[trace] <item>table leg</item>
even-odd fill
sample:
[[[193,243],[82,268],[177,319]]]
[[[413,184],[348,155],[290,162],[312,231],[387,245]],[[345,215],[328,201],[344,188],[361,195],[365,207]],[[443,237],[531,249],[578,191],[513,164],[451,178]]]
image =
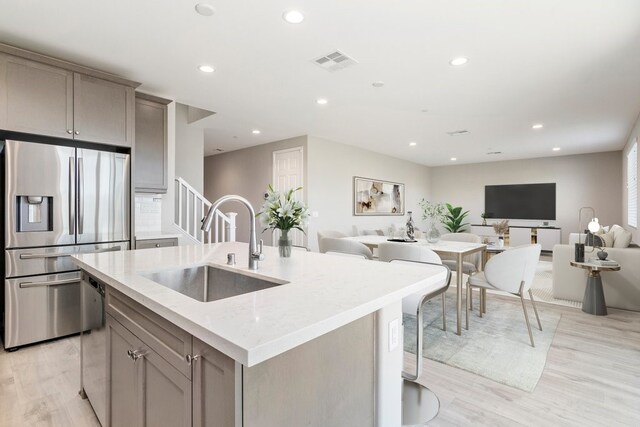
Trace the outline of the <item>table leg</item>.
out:
[[[457,294],[456,309],[457,321],[456,325],[457,335],[461,335],[461,320],[462,298],[462,293],[463,271],[463,267],[462,254],[458,254],[457,257],[456,275],[457,279]]]
[[[602,281],[598,270],[592,270],[588,276],[584,297],[582,311],[589,314],[600,316],[607,315],[607,311],[603,289]]]
[[[481,301],[480,305],[480,309],[481,313],[486,313],[486,289],[481,287],[479,293],[481,294],[480,301]],[[488,262],[488,253],[485,248],[482,252],[482,270],[483,272],[485,267],[487,260]]]

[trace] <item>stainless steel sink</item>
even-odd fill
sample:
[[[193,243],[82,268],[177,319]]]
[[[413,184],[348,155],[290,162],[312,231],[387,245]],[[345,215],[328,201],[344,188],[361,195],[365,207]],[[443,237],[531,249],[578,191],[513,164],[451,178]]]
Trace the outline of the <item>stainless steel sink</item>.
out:
[[[141,274],[141,276],[196,300],[203,302],[209,302],[261,290],[288,283],[271,278],[259,278],[209,265],[198,265],[190,268],[167,270]]]

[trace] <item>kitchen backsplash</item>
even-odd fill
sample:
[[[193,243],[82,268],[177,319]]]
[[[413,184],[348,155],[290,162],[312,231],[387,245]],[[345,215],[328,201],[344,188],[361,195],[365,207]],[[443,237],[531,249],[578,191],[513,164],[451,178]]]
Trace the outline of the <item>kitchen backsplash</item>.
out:
[[[161,221],[162,199],[162,195],[136,195],[135,200],[135,228],[136,232],[156,232],[161,230]]]

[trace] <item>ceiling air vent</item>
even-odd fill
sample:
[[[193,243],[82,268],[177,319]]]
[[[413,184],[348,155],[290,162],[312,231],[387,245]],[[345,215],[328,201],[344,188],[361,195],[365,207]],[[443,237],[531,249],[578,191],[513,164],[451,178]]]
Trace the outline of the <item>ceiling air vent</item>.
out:
[[[488,154],[486,155],[495,155],[502,154],[502,152],[500,151],[491,151],[486,153]]]
[[[333,72],[347,67],[353,65],[358,64],[356,60],[337,50],[333,52],[326,55],[321,56],[312,60],[315,64],[324,69],[328,71]]]
[[[467,130],[459,130],[455,131],[447,132],[448,135],[451,136],[465,135],[471,133]]]

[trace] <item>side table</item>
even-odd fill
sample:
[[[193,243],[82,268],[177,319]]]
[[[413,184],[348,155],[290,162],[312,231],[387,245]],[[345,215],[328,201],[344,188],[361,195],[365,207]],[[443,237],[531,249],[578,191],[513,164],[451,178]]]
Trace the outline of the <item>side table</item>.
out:
[[[589,262],[580,262],[570,261],[570,264],[575,267],[586,269],[588,274],[583,303],[582,311],[589,314],[600,316],[607,315],[607,311],[600,272],[605,271],[620,271],[620,265],[612,266],[605,266]]]

